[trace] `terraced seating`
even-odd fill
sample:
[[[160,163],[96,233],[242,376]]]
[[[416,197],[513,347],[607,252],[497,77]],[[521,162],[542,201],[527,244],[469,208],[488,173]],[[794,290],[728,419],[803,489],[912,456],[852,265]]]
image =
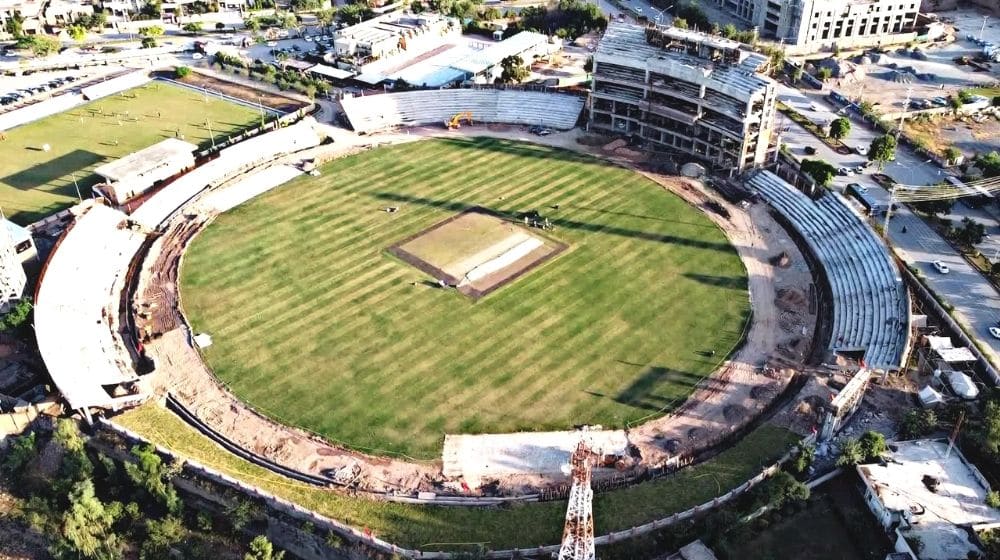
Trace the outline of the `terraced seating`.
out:
[[[512,90],[474,90],[453,89],[420,91],[375,95],[342,99],[341,104],[347,117],[356,132],[367,133],[402,126],[413,126],[444,123],[459,113],[471,112],[474,122],[535,125],[564,130],[573,128],[583,108],[585,100],[577,96],[554,93]]]
[[[796,229],[823,270],[830,288],[832,308],[829,348],[833,350],[863,349],[868,366],[879,368],[898,368],[905,357],[909,331],[909,298],[907,290],[886,247],[860,216],[854,212],[840,195],[828,192],[814,201],[769,171],[761,171],[747,182]]]

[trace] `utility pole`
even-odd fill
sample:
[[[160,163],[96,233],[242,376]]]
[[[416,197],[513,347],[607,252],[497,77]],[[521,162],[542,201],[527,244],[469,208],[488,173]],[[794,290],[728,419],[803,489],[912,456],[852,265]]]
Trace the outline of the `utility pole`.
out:
[[[907,109],[908,110],[913,90],[913,87],[908,87],[906,91],[906,96],[904,101],[903,108],[900,114],[900,120],[898,125],[896,138],[898,142],[902,132]]]
[[[894,199],[896,187],[894,183],[889,190],[889,199],[884,222],[883,227],[883,237],[887,242],[889,239],[889,224],[894,202]]]

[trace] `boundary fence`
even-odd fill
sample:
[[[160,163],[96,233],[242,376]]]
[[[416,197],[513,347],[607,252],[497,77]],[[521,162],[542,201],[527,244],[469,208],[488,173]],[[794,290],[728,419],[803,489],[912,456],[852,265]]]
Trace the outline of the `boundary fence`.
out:
[[[261,501],[272,510],[309,524],[313,527],[334,533],[353,542],[380,552],[399,555],[406,558],[441,560],[459,558],[461,553],[434,551],[424,551],[404,548],[305,508],[220,472],[183,457],[168,449],[150,442],[142,436],[109,420],[101,418],[96,426],[110,430],[129,441],[153,445],[158,453],[183,467],[182,473],[209,481]],[[796,448],[791,449],[779,459],[739,486],[709,501],[680,512],[627,529],[601,535],[595,538],[595,544],[606,545],[645,535],[695,517],[730,501],[752,489],[778,472],[783,464],[797,454],[797,447],[813,444],[815,437],[811,435],[802,439]],[[559,551],[559,543],[531,548],[489,551],[484,554],[485,558],[503,558],[537,556],[553,553]]]

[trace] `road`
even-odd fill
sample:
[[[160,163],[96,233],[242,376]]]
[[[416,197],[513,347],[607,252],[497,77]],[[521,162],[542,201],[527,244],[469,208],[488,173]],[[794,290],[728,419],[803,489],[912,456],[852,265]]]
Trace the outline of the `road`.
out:
[[[993,285],[957,253],[948,242],[905,206],[896,205],[890,224],[890,241],[904,261],[920,270],[928,286],[954,307],[954,313],[970,334],[988,348],[995,364],[1000,364],[1000,341],[990,336],[988,328],[1000,322],[1000,297]],[[867,159],[856,153],[845,155],[837,153],[796,123],[785,117],[779,117],[779,128],[785,128],[781,140],[796,157],[822,159],[837,167],[855,168]],[[904,147],[897,149],[896,160],[888,164],[883,172],[901,183],[917,185],[935,184],[943,178],[944,172],[934,164],[922,159]],[[817,124],[837,117],[830,105],[817,95],[809,95],[782,85],[778,95],[784,102]],[[870,178],[873,168],[859,175],[836,176],[832,188],[842,191],[848,183],[857,182],[869,188],[869,194],[881,202],[889,202],[889,193]],[[848,146],[868,145],[879,134],[857,118],[852,118],[852,129],[845,142]],[[965,214],[975,218],[988,226],[988,231],[1000,239],[1000,232],[995,219],[984,212],[973,211],[957,201],[954,210],[956,224]],[[936,260],[946,263],[951,271],[946,275],[938,273],[930,263]],[[1000,245],[992,237],[984,248],[1000,249]],[[816,155],[810,156],[805,154],[805,146],[816,148]]]

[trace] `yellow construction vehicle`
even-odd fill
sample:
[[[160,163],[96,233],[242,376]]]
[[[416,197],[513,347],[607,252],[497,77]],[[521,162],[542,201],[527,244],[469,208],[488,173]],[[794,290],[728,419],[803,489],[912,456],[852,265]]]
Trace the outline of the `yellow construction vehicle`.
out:
[[[448,130],[456,129],[460,128],[462,120],[465,120],[466,124],[471,125],[473,124],[473,114],[470,112],[462,112],[454,115],[451,120],[444,123]]]

